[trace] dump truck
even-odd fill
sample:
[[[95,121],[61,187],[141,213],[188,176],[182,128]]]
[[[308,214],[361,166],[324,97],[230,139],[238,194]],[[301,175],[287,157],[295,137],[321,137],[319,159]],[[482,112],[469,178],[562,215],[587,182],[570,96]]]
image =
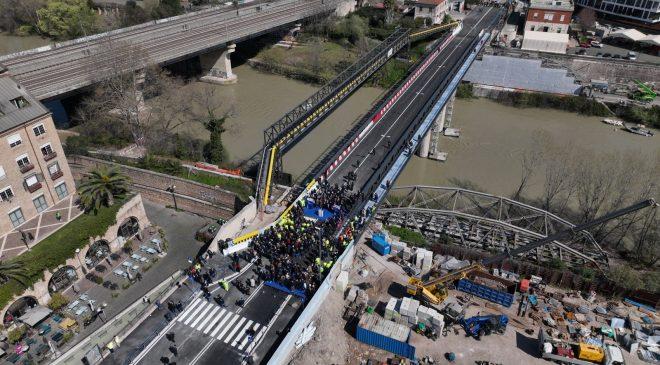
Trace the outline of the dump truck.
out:
[[[541,327],[539,330],[538,341],[541,358],[562,364],[585,365],[592,365],[596,364],[607,365],[625,365],[622,353],[620,348],[613,344],[605,344],[602,346],[580,342],[579,343],[560,340],[550,337]]]

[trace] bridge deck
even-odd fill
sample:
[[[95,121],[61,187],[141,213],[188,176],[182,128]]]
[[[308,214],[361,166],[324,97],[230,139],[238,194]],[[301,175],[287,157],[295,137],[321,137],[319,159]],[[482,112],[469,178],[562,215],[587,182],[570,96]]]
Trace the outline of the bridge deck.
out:
[[[390,149],[408,129],[410,123],[422,110],[424,106],[432,96],[433,91],[439,88],[443,81],[450,76],[452,67],[461,60],[461,56],[478,36],[481,30],[488,26],[498,16],[499,10],[494,8],[484,8],[481,12],[473,12],[463,21],[463,29],[447,44],[441,49],[439,54],[414,82],[404,91],[394,104],[377,122],[371,130],[328,175],[328,181],[332,183],[340,183],[342,178],[350,171],[356,172],[355,189],[361,189],[375,171]]]
[[[294,22],[307,17],[332,10],[337,5],[337,0],[280,0],[276,2],[259,2],[244,6],[237,10],[232,7],[219,7],[212,9],[183,15],[62,43],[0,57],[0,64],[6,66],[14,77],[39,99],[48,99],[91,84],[104,73],[103,67],[112,63],[122,62],[127,53],[118,46],[125,43],[138,46],[140,52],[145,54],[150,62],[162,64],[223,46],[226,42],[234,42],[261,34],[271,29]],[[109,49],[109,42],[115,43],[114,49]]]

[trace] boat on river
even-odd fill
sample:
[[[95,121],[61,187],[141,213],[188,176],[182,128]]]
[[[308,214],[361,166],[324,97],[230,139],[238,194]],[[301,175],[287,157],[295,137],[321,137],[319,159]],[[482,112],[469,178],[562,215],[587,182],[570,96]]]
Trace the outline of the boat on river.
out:
[[[645,126],[641,124],[637,124],[639,125],[633,126],[625,125],[624,129],[632,133],[644,136],[649,137],[653,136],[655,134],[650,130],[645,128]]]
[[[614,119],[606,118],[602,120],[602,122],[610,125],[622,127],[624,125],[623,121]]]

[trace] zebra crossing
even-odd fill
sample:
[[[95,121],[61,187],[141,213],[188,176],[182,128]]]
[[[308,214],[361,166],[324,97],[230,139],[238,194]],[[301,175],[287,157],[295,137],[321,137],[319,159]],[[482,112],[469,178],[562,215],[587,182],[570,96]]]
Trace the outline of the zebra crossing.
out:
[[[254,321],[239,315],[215,304],[199,298],[196,298],[178,317],[176,320],[181,323],[214,338],[222,343],[227,344],[242,351],[251,339],[246,332],[251,328],[255,334],[251,341],[257,342],[265,333],[266,327]]]

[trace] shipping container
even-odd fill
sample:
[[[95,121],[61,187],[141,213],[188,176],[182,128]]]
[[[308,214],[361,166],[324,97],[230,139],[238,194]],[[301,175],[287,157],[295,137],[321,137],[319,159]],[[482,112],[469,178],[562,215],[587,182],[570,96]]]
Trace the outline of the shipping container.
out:
[[[361,317],[356,330],[356,339],[367,344],[406,358],[413,360],[415,359],[415,347],[407,343],[409,339],[411,330],[407,327],[390,321],[385,320],[373,314],[365,313]]]
[[[494,289],[471,281],[466,279],[461,279],[458,284],[458,289],[462,291],[490,301],[504,306],[509,308],[512,304],[514,299],[512,294],[500,291]]]
[[[381,255],[385,255],[390,254],[391,250],[391,245],[387,242],[387,238],[384,235],[380,234],[374,234],[371,241],[373,249]]]

